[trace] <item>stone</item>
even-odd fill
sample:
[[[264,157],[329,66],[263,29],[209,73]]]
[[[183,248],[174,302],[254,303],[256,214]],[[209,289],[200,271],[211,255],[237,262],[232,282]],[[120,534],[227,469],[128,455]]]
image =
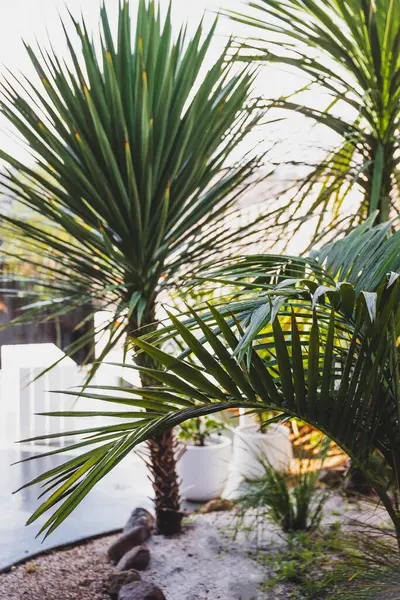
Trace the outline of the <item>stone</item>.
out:
[[[232,510],[233,506],[233,502],[228,499],[222,499],[218,498],[220,499],[215,499],[211,500],[198,511],[202,514],[205,514],[213,512],[217,512],[228,511]]]
[[[362,471],[355,467],[351,467],[346,477],[344,485],[345,492],[348,494],[371,496],[374,495],[374,491]]]
[[[134,548],[133,548],[123,556],[117,565],[117,569],[121,571],[132,569],[136,569],[140,571],[146,570],[149,564],[150,560],[150,553],[148,549],[144,546],[139,546]]]
[[[118,600],[166,600],[165,596],[161,590],[157,587],[149,583],[141,582],[137,582],[124,586],[120,591]]]
[[[119,591],[120,591],[122,587],[134,582],[140,581],[141,577],[139,572],[133,569],[131,570],[123,571],[111,574],[108,579],[107,591],[111,598],[111,600],[118,600]]]
[[[346,474],[346,468],[331,468],[322,470],[319,476],[319,481],[325,484],[329,487],[338,487],[342,485]]]
[[[150,530],[145,526],[137,526],[118,537],[116,541],[108,548],[108,558],[114,563],[118,563],[125,554],[133,548],[139,546],[149,538],[150,534]]]
[[[146,526],[151,532],[154,526],[154,518],[152,514],[147,510],[143,508],[137,508],[133,510],[133,511],[123,530],[123,533],[126,533],[139,526]]]

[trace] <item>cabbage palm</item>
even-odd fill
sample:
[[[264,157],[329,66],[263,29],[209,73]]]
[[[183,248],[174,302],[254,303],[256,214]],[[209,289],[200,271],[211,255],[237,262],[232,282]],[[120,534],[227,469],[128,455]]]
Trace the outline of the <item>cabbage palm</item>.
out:
[[[384,481],[369,459],[375,450],[392,471],[395,487],[399,489],[400,449],[400,388],[399,365],[400,313],[400,255],[398,251],[400,232],[389,236],[391,222],[371,227],[375,215],[347,237],[321,249],[308,258],[265,255],[250,256],[231,262],[225,262],[211,273],[205,273],[205,278],[242,288],[244,295],[235,302],[193,310],[182,319],[170,314],[173,330],[166,328],[166,336],[172,332],[184,342],[186,350],[180,357],[172,356],[142,337],[135,342],[140,351],[164,368],[142,368],[157,384],[147,388],[131,389],[129,398],[122,398],[118,388],[109,388],[113,393],[111,398],[95,387],[84,392],[86,396],[112,402],[121,402],[132,410],[125,413],[106,413],[122,418],[124,425],[82,430],[76,448],[86,448],[82,455],[26,484],[42,484],[51,495],[30,519],[34,520],[61,500],[65,501],[50,517],[43,529],[50,533],[61,523],[97,482],[136,445],[190,418],[236,407],[262,411],[268,409],[279,410],[283,416],[297,417],[315,426],[337,442],[363,471],[375,488],[392,519],[400,540],[400,516]],[[157,413],[137,413],[143,399],[150,400]]]
[[[343,217],[347,216],[347,231],[378,209],[380,222],[388,221],[390,214],[399,212],[399,188],[400,46],[400,3],[396,0],[251,0],[246,14],[227,12],[234,20],[252,27],[255,37],[243,43],[243,55],[251,50],[252,60],[290,66],[308,80],[307,88],[315,90],[326,97],[326,106],[317,108],[310,103],[294,95],[273,100],[269,105],[304,115],[317,123],[327,127],[340,137],[339,145],[326,156],[311,172],[296,192],[296,203],[283,207],[278,216],[288,210],[292,216],[318,215],[317,234],[328,231],[327,211],[330,225],[343,226]]]
[[[1,109],[25,143],[34,161],[19,160],[2,151],[0,155],[8,166],[2,175],[2,188],[23,206],[44,218],[35,222],[7,214],[2,215],[3,258],[28,262],[36,268],[37,281],[30,293],[32,302],[16,322],[49,319],[85,304],[110,312],[110,321],[96,331],[108,337],[99,362],[128,335],[157,328],[156,308],[160,295],[179,287],[183,273],[197,272],[199,264],[212,259],[257,230],[257,223],[228,229],[225,219],[236,215],[236,198],[251,186],[258,159],[249,155],[236,163],[228,163],[228,157],[260,119],[247,101],[254,77],[252,69],[238,69],[227,61],[228,46],[207,72],[203,69],[216,24],[204,36],[201,24],[190,40],[183,27],[176,38],[171,28],[170,9],[163,21],[152,0],[140,0],[133,34],[128,0],[120,5],[117,36],[113,36],[105,7],[101,8],[101,34],[94,42],[84,22],[73,21],[74,36],[63,25],[70,56],[65,62],[51,50],[26,48],[38,78],[16,80],[11,74],[2,86]],[[159,433],[150,444],[159,531],[169,533],[179,530],[181,518],[172,432],[167,430]],[[101,437],[116,458],[128,448],[119,436],[124,427]],[[141,374],[143,385],[152,385],[151,369],[156,367],[153,359],[143,354],[137,357],[137,363],[145,368]],[[142,399],[140,407],[157,411],[148,415],[149,424],[159,412],[155,401]],[[67,350],[71,354],[87,342],[84,335]]]

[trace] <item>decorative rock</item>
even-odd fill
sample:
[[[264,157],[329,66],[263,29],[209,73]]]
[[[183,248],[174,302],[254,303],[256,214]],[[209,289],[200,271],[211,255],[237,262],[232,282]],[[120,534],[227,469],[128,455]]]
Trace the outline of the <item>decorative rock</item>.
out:
[[[357,468],[351,467],[346,477],[344,485],[345,492],[348,494],[361,495],[369,496],[374,494],[374,490],[372,489],[368,481],[361,471]]]
[[[345,468],[333,468],[329,469],[323,469],[319,476],[319,481],[325,484],[330,487],[338,487],[343,484],[346,472]]]
[[[133,511],[130,517],[123,530],[123,533],[126,533],[132,530],[133,528],[141,526],[145,526],[151,531],[154,525],[154,518],[151,513],[147,510],[143,508],[137,508],[133,510]]]
[[[149,583],[141,582],[134,583],[124,586],[120,591],[119,596],[119,600],[166,600],[164,595],[162,591],[158,588]]]
[[[134,548],[133,548],[122,557],[117,566],[117,570],[123,571],[131,569],[136,569],[140,571],[146,570],[149,564],[150,560],[150,553],[148,549],[144,546],[139,546]]]
[[[111,545],[108,551],[108,558],[114,563],[118,563],[125,554],[133,548],[142,545],[150,535],[150,530],[145,526],[138,526],[123,534]]]
[[[210,501],[202,507],[199,511],[201,514],[205,514],[213,512],[217,512],[228,511],[232,510],[233,506],[233,502],[228,499],[223,499],[217,498]]]
[[[118,598],[119,592],[123,586],[125,586],[131,583],[140,581],[141,577],[139,572],[135,570],[130,570],[111,574],[108,579],[107,591],[111,598],[111,600],[117,600]]]

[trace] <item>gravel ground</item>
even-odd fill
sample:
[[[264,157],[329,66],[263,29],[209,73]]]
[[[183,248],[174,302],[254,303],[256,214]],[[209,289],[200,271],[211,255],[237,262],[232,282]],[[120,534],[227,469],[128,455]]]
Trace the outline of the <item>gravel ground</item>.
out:
[[[147,542],[152,556],[150,568],[141,575],[143,580],[153,582],[162,588],[168,600],[264,600],[269,596],[258,593],[258,586],[265,576],[256,562],[246,556],[255,541],[241,533],[235,541],[232,534],[232,515],[228,513],[212,513],[187,518],[183,535],[172,538],[154,536]],[[109,546],[116,536],[107,536],[86,544],[39,557],[18,567],[10,573],[0,575],[0,600],[110,600],[106,590],[108,576],[114,571],[105,554]],[[271,540],[276,534],[270,532]]]
[[[143,580],[152,582],[160,587],[168,600],[284,600],[287,596],[284,589],[276,589],[268,594],[259,591],[259,584],[269,576],[262,566],[248,556],[250,550],[258,548],[274,550],[285,542],[276,528],[269,525],[263,529],[261,538],[241,531],[235,540],[232,534],[232,513],[212,513],[204,515],[197,515],[187,519],[184,533],[178,537],[166,539],[161,536],[154,536],[147,542],[152,556],[149,569],[141,575]],[[106,589],[107,579],[113,570],[106,556],[107,549],[116,536],[107,536],[83,545],[45,555],[18,567],[10,573],[0,575],[0,600],[110,600]],[[362,514],[356,505],[348,505],[336,496],[328,503],[326,521],[358,517]],[[375,519],[383,517],[375,514]]]
[[[104,553],[114,536],[96,540],[87,544],[41,556],[18,567],[10,573],[0,575],[0,600],[111,600],[104,589],[104,582],[112,571],[112,567]]]

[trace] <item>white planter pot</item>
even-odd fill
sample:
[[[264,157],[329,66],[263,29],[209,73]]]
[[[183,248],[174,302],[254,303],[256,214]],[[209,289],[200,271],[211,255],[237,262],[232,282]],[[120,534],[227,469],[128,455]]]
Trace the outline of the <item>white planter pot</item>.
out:
[[[282,425],[276,424],[268,427],[268,430],[264,433],[257,431],[256,425],[243,425],[236,428],[234,438],[234,443],[233,462],[235,470],[241,477],[252,480],[258,479],[263,473],[263,469],[259,459],[261,457],[269,462],[272,466],[278,470],[287,470],[293,457],[293,450],[291,442],[289,438],[290,430]]]
[[[226,483],[231,462],[231,441],[225,436],[218,436],[218,441],[212,440],[210,444],[202,447],[187,444],[177,464],[177,469],[178,475],[181,480],[181,493],[184,498],[194,501],[207,501],[221,496]]]

